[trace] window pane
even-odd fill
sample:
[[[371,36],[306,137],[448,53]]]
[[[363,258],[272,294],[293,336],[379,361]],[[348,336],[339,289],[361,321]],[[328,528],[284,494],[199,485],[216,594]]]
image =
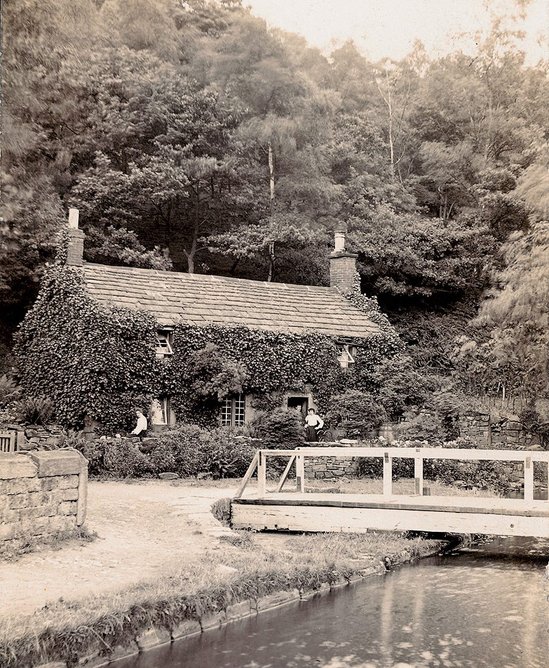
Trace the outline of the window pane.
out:
[[[245,421],[245,400],[243,395],[239,394],[234,400],[234,426],[240,426],[244,425]]]
[[[232,403],[232,399],[225,399],[222,405],[221,410],[221,422],[222,426],[231,426]]]

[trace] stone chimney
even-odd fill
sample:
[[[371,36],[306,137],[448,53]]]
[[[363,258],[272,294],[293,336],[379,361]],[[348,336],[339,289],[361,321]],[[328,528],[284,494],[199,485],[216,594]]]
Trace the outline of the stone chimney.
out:
[[[330,255],[330,287],[336,288],[344,294],[351,292],[359,288],[359,277],[356,268],[356,263],[357,255],[346,250],[345,247],[345,234],[341,232],[335,232],[335,245],[334,249]]]
[[[69,208],[69,215],[68,240],[66,265],[70,266],[81,267],[83,264],[83,249],[85,236],[83,231],[79,229],[79,211],[75,208]]]

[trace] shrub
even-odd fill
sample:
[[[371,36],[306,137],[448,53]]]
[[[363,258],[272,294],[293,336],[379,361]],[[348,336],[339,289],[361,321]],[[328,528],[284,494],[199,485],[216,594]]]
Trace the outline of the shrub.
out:
[[[370,394],[355,390],[349,390],[341,394],[336,395],[330,400],[326,416],[331,427],[343,427],[348,437],[357,438],[365,438],[371,435],[372,430],[378,429],[386,419],[387,415],[382,405]]]
[[[50,424],[54,418],[54,408],[52,402],[48,397],[39,396],[37,397],[29,397],[17,401],[14,406],[15,415],[18,420],[23,423],[37,425],[43,425]]]
[[[200,472],[204,471],[204,457],[201,446],[201,439],[204,430],[195,425],[183,425],[176,429],[164,432],[158,435],[156,446],[150,453],[151,461],[158,463],[172,466],[155,471],[158,473],[169,470],[173,471],[184,477],[195,475]]]
[[[88,473],[91,475],[100,475],[105,473],[104,455],[105,451],[105,447],[108,442],[109,441],[103,440],[69,439],[64,443],[64,447],[72,447],[80,451],[84,457],[88,460]]]
[[[159,474],[165,472],[174,472],[183,477],[195,476],[200,473],[210,473],[215,478],[238,477],[243,476],[251,461],[256,449],[250,438],[242,436],[226,428],[220,428],[208,431],[193,425],[185,425],[177,429],[159,434],[150,452],[144,454],[140,449],[140,442],[136,440],[113,438],[90,441],[80,438],[67,439],[65,445],[76,448],[89,460],[89,472],[93,475],[104,475],[118,477],[139,477]]]
[[[305,442],[304,428],[302,423],[301,416],[297,411],[283,408],[277,408],[271,411],[258,414],[250,426],[250,432],[255,437],[261,439],[261,447],[279,449],[292,449],[303,446]]]
[[[4,373],[0,378],[0,407],[4,407],[19,399],[21,393],[21,389],[15,380],[14,380]]]
[[[400,438],[404,441],[416,440],[419,441],[426,441],[432,446],[442,446],[446,439],[446,431],[442,421],[438,414],[425,411],[416,414],[412,413],[405,414],[406,420],[398,425],[398,433]]]
[[[121,439],[117,438],[104,440],[103,466],[110,473],[118,477],[140,477],[154,472],[151,465],[151,461],[149,456],[142,453],[139,449],[138,444],[129,439]]]
[[[201,436],[201,450],[203,454],[203,470],[212,474],[214,478],[241,477],[246,471],[254,455],[256,448],[249,438],[231,431],[225,428],[218,428],[208,432],[204,431]]]

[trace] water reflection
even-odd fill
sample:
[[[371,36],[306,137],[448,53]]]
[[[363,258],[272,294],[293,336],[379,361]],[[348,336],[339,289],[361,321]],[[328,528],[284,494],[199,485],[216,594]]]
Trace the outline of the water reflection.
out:
[[[311,601],[262,615],[116,664],[117,668],[302,668],[313,666],[328,668],[418,668],[434,666],[488,668],[546,668],[549,664],[547,593],[544,586],[544,574],[549,554],[549,541],[528,542],[523,539],[506,539],[479,546],[450,557],[430,559]]]

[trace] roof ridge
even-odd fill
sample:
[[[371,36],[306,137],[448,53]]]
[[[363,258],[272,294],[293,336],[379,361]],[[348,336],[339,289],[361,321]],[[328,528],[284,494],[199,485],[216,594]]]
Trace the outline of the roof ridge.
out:
[[[134,267],[122,265],[110,265],[98,263],[84,262],[83,268],[99,268],[103,270],[107,270],[137,272],[150,272],[160,276],[183,277],[187,280],[208,279],[218,279],[222,281],[238,282],[239,283],[245,282],[268,287],[272,286],[277,287],[283,286],[292,288],[295,287],[304,289],[325,290],[331,293],[341,294],[338,289],[330,286],[322,286],[306,284],[300,284],[284,282],[268,281],[230,276],[224,276],[216,274],[206,274],[182,272],[141,267]]]

